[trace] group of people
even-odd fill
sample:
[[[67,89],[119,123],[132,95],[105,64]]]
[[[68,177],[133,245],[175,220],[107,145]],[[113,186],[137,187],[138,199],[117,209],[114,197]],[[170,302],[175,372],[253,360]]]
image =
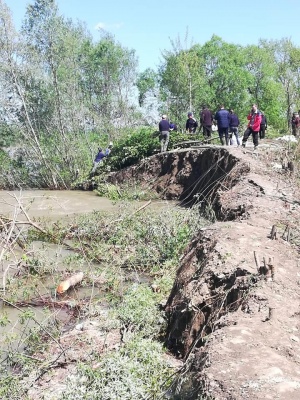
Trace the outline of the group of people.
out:
[[[236,140],[237,146],[241,146],[239,135],[239,131],[240,121],[233,109],[227,110],[222,104],[218,111],[214,114],[207,106],[203,106],[200,115],[200,130],[202,128],[204,139],[206,143],[210,141],[214,130],[218,130],[219,138],[222,145],[230,145],[234,144],[233,135]],[[264,113],[258,109],[257,105],[253,104],[247,118],[249,122],[242,138],[242,146],[245,147],[248,139],[251,134],[255,150],[258,145],[258,139],[264,139],[267,128],[267,119]],[[159,123],[159,128],[161,148],[161,152],[167,151],[170,136],[170,132],[178,130],[177,125],[171,121],[168,121],[167,116],[163,114]],[[113,146],[111,141],[106,149],[98,148],[98,152],[94,160],[94,164],[90,174],[92,177],[95,173],[97,168],[110,153]],[[195,134],[199,125],[192,112],[188,112],[188,117],[185,128],[187,133]],[[295,137],[300,137],[300,109],[299,112],[294,112],[291,119],[292,132]]]
[[[222,145],[233,145],[233,135],[236,139],[237,146],[240,146],[239,130],[240,122],[238,117],[232,108],[228,111],[222,104],[218,110],[214,115],[212,112],[207,106],[203,106],[200,115],[200,129],[202,129],[205,142],[209,142],[212,138],[212,132],[216,129],[218,132],[220,141]],[[264,139],[267,127],[267,119],[263,112],[259,110],[256,104],[253,104],[251,109],[247,117],[248,121],[247,128],[243,135],[242,142],[242,146],[245,147],[249,136],[252,135],[254,147],[256,149],[258,145],[258,139]],[[159,124],[159,128],[162,152],[167,150],[171,128],[166,115],[163,115]],[[192,112],[189,112],[185,127],[187,133],[195,134],[199,125]],[[300,129],[300,119],[298,114],[299,122],[299,131]]]
[[[239,128],[240,122],[238,117],[235,113],[233,109],[229,111],[225,109],[224,105],[221,105],[220,108],[212,118],[217,124],[220,141],[222,145],[229,145],[229,139],[230,141],[233,134],[236,138],[237,146],[240,146],[239,133]],[[247,117],[248,121],[247,127],[243,135],[242,142],[242,146],[245,147],[248,139],[251,134],[255,150],[258,145],[258,139],[264,139],[267,127],[267,119],[264,113],[258,109],[258,105],[253,104],[249,113]],[[201,116],[208,111],[204,109],[201,114]],[[231,137],[228,135],[231,134]]]

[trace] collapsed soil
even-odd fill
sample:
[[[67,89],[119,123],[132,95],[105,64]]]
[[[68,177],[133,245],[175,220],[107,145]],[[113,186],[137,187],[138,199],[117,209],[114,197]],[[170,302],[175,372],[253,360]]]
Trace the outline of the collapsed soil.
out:
[[[166,306],[169,322],[166,342],[172,354],[194,374],[193,385],[201,387],[201,392],[216,400],[235,399],[300,399],[300,328],[299,315],[300,279],[298,229],[300,206],[298,189],[294,177],[288,169],[275,169],[283,151],[270,143],[255,153],[237,148],[212,146],[182,150],[156,155],[110,176],[110,182],[134,182],[156,191],[164,198],[181,200],[183,206],[198,204],[204,210],[217,217],[217,221],[210,226],[199,231],[187,248],[181,260],[174,285]],[[121,337],[117,331],[112,331],[112,340],[104,346],[113,349],[120,345]],[[72,363],[51,373],[63,381],[65,373],[71,373]],[[70,361],[82,359],[80,349],[70,350]],[[46,375],[39,380],[40,389],[53,384]],[[72,346],[72,331],[60,341],[67,340],[68,346]],[[88,326],[93,330],[92,336],[96,339],[97,323]],[[86,329],[76,328],[85,338]],[[31,392],[32,399],[38,391],[36,386]],[[99,352],[103,344],[99,335]],[[89,351],[83,348],[85,355]]]
[[[300,399],[300,333],[299,310],[300,286],[299,247],[299,192],[294,178],[290,171],[281,167],[287,166],[285,152],[270,141],[255,154],[252,150],[229,147],[202,148],[162,154],[147,160],[135,167],[120,172],[111,178],[115,182],[121,179],[134,179],[147,185],[151,182],[153,188],[167,198],[178,198],[188,203],[197,201],[212,208],[219,221],[200,231],[186,250],[177,273],[176,280],[166,308],[169,315],[169,322],[167,342],[171,351],[189,365],[195,376],[193,384],[202,386],[204,393],[217,400],[230,399]]]

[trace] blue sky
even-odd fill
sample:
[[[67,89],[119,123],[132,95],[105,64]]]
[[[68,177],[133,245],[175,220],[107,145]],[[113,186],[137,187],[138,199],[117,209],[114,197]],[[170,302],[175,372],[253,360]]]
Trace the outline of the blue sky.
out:
[[[188,45],[198,43],[202,45],[211,38],[213,34],[220,36],[224,41],[243,45],[252,44],[257,44],[259,39],[275,39],[290,38],[296,46],[300,46],[300,0],[261,0],[255,1],[233,0],[186,0],[142,0],[56,0],[61,14],[75,21],[84,21],[95,40],[101,38],[97,28],[101,27],[113,34],[116,40],[124,46],[135,50],[139,60],[139,67],[141,71],[149,67],[156,69],[161,61],[161,51],[172,49],[170,40],[175,40],[179,37],[183,45]],[[16,27],[19,28],[26,12],[26,5],[33,4],[34,0],[3,0],[11,10]],[[188,41],[184,40],[188,31]]]

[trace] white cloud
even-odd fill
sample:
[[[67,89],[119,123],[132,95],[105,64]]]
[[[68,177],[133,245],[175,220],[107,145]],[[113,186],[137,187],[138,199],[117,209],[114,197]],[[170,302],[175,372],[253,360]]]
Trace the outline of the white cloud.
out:
[[[105,31],[114,30],[120,30],[123,25],[124,24],[120,23],[107,24],[103,22],[99,22],[95,27],[96,30],[107,30]]]

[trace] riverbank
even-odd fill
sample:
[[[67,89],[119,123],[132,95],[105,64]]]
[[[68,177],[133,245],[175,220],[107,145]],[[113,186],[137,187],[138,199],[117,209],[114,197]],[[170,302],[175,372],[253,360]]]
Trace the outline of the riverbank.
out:
[[[161,197],[179,199],[181,206],[175,213],[162,210],[155,217],[146,211],[114,214],[109,220],[103,216],[83,217],[61,232],[63,239],[71,235],[77,242],[84,260],[96,260],[105,263],[105,280],[102,270],[97,270],[98,282],[106,291],[111,310],[102,309],[99,302],[90,301],[81,308],[80,321],[60,337],[61,347],[48,338],[48,351],[31,353],[37,359],[34,372],[21,382],[32,399],[40,397],[72,399],[77,395],[82,398],[89,392],[89,398],[109,397],[113,392],[116,398],[138,399],[150,392],[154,398],[184,398],[195,399],[200,396],[216,399],[273,398],[282,399],[299,397],[298,357],[299,329],[297,318],[299,306],[298,263],[299,236],[298,225],[300,200],[295,171],[291,172],[281,158],[287,151],[278,147],[264,146],[255,154],[251,149],[228,148],[204,146],[198,149],[181,150],[154,156],[133,167],[111,175],[111,184],[119,185],[124,181],[159,192]],[[141,270],[152,276],[151,281],[142,282],[137,279],[125,287],[124,269],[138,275]],[[201,223],[200,211],[211,218],[210,225]],[[162,344],[168,347],[167,354]]]

